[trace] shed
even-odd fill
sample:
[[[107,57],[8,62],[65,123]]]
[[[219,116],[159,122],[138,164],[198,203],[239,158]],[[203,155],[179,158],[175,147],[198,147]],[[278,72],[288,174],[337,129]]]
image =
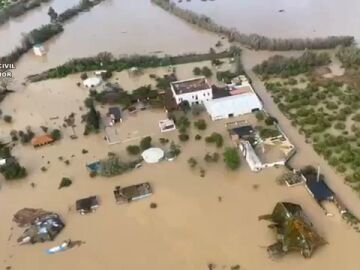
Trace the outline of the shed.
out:
[[[35,44],[33,47],[33,51],[36,56],[42,56],[46,54],[46,51],[43,45],[41,44]]]
[[[148,197],[152,194],[152,189],[149,183],[147,182],[141,184],[133,185],[122,188],[120,186],[116,186],[114,192],[115,199],[117,203],[121,204],[122,203],[127,203],[133,201],[142,199]]]
[[[319,202],[327,200],[333,200],[334,196],[334,192],[329,188],[325,181],[321,178],[318,180],[316,174],[307,174],[309,175],[304,175],[304,176],[306,180],[305,184],[308,190],[314,198],[315,200]]]
[[[101,84],[102,80],[100,77],[91,77],[83,81],[84,86],[88,88],[90,88],[98,86]]]
[[[164,119],[166,120],[160,120],[159,123],[160,131],[162,132],[166,132],[171,131],[176,129],[176,126],[173,120],[169,119]]]
[[[122,120],[121,111],[119,107],[110,107],[108,111],[109,116],[113,119],[114,119],[115,123],[121,122]]]
[[[81,214],[85,214],[93,212],[99,207],[98,199],[97,196],[89,196],[91,197],[84,198],[76,201],[76,211],[77,211]]]
[[[248,139],[254,136],[255,134],[253,127],[250,125],[242,125],[244,126],[237,127],[230,130],[230,135],[232,140],[247,139]]]
[[[19,244],[34,243],[48,241],[53,240],[61,231],[65,226],[65,225],[57,214],[53,213],[54,214],[49,214],[36,219],[31,223],[30,227],[26,229],[22,235],[18,240]]]
[[[238,116],[254,112],[254,111],[261,110],[263,106],[257,96],[254,92],[247,92],[240,94],[215,99],[205,102],[204,104],[208,113],[209,113],[212,120],[224,119]]]
[[[36,136],[31,140],[31,144],[35,147],[37,147],[42,146],[53,142],[56,140],[49,134],[43,134],[45,135]]]
[[[157,163],[162,160],[164,156],[164,152],[162,149],[158,148],[150,148],[146,150],[141,154],[143,158],[146,163]]]

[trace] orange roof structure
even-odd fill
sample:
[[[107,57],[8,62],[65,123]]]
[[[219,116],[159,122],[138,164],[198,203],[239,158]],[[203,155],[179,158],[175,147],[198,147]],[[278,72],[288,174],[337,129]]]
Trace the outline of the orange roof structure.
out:
[[[43,135],[37,136],[32,139],[31,141],[32,145],[36,147],[37,146],[39,146],[51,143],[51,142],[55,141],[53,137],[49,134],[45,134]]]

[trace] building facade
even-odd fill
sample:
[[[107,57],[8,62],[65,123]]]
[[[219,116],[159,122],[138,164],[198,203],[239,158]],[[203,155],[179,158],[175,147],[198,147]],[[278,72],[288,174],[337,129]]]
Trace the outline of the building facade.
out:
[[[197,104],[202,104],[207,101],[209,101],[213,99],[212,89],[205,77],[197,77],[199,78],[194,78],[186,80],[173,82],[171,84],[171,90],[174,97],[177,105],[181,104],[183,102],[188,102],[190,106]]]

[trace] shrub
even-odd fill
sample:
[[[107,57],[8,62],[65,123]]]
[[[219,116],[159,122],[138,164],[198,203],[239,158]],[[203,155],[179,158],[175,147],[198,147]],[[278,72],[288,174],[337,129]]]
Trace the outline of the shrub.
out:
[[[82,149],[82,154],[87,154],[88,152],[88,150],[84,149]]]
[[[239,168],[241,163],[240,160],[239,152],[237,148],[226,148],[226,149],[223,155],[224,155],[224,161],[227,167],[231,169],[231,170],[235,170]]]
[[[207,153],[204,157],[204,159],[205,161],[210,163],[211,162],[218,162],[220,155],[216,152],[212,154]]]
[[[150,205],[150,208],[153,209],[157,208],[157,204],[152,202]]]
[[[88,78],[90,77],[86,74],[88,73],[81,73],[80,77],[83,81],[87,79]]]
[[[194,121],[194,125],[197,129],[201,130],[205,130],[207,128],[207,124],[205,120],[204,119],[201,119],[197,120],[195,123]]]
[[[340,122],[339,122],[335,124],[334,127],[335,129],[342,130],[346,128],[346,125],[344,123]]]
[[[41,171],[44,172],[48,171],[47,170],[47,169],[44,165],[42,168],[41,166]]]
[[[168,143],[169,143],[169,139],[165,138],[160,138],[159,141],[162,145],[164,145]]]
[[[55,140],[59,140],[61,137],[61,131],[58,129],[54,129],[51,133],[51,135],[54,139]]]
[[[182,133],[178,135],[180,141],[184,142],[189,140],[189,135],[185,133]]]
[[[64,161],[65,165],[70,165],[70,161],[68,160],[66,160]]]
[[[202,136],[198,134],[195,136],[195,140],[197,141],[202,139]]]
[[[205,67],[202,68],[201,72],[203,76],[207,77],[207,78],[212,76],[213,72],[212,74],[211,68],[210,70],[209,68],[205,66]]]
[[[66,177],[63,177],[61,180],[61,181],[58,188],[60,189],[66,187],[68,187],[72,185],[72,180]]]
[[[197,76],[201,75],[202,71],[199,67],[195,67],[193,70],[193,74],[196,76]]]
[[[151,145],[152,139],[150,136],[148,136],[143,138],[142,139],[140,142],[140,147],[142,151],[143,149],[143,151],[147,149],[151,148],[152,144]]]
[[[222,147],[223,145],[223,138],[221,134],[215,132],[213,133],[209,136],[205,138],[205,141],[208,143],[213,143],[218,147]]]
[[[206,172],[202,167],[200,170],[200,177],[203,177],[201,178],[205,177]]]
[[[187,162],[188,162],[189,166],[192,168],[196,167],[198,163],[196,159],[192,157],[190,158],[189,158]]]
[[[27,173],[25,168],[21,166],[20,165],[17,161],[13,161],[7,163],[0,168],[0,172],[2,173],[6,180],[15,180],[23,178],[27,176]]]
[[[263,111],[259,111],[255,113],[255,116],[258,121],[263,121],[265,117],[264,112]]]
[[[126,149],[129,154],[132,155],[137,155],[139,154],[141,150],[139,146],[135,145],[128,145]]]
[[[7,123],[11,123],[12,121],[12,116],[8,115],[4,115],[3,120]]]
[[[80,76],[81,79],[84,80],[88,79],[88,77],[87,73],[82,73]]]
[[[277,119],[271,116],[268,116],[265,120],[265,124],[269,126],[273,125],[278,122]]]

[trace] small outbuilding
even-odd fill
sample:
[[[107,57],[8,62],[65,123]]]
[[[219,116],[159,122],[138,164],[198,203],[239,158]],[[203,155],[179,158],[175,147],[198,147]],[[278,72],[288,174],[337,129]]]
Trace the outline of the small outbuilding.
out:
[[[41,44],[35,44],[33,47],[33,51],[36,56],[42,56],[46,54],[46,51],[43,45]]]
[[[148,163],[157,163],[161,161],[164,157],[164,152],[162,149],[158,148],[150,148],[146,150],[141,154],[141,155],[145,162]]]
[[[230,136],[233,141],[236,141],[242,139],[251,141],[250,140],[251,138],[255,136],[255,132],[252,126],[250,125],[241,125],[243,126],[236,127],[230,130],[229,129]]]
[[[166,120],[160,120],[159,123],[160,131],[162,132],[166,132],[171,131],[176,129],[176,126],[173,120],[169,119],[164,119]]]
[[[76,211],[83,215],[84,214],[90,213],[96,211],[96,210],[99,206],[98,200],[97,196],[89,196],[91,197],[84,198],[76,201]]]
[[[33,244],[39,242],[50,241],[54,239],[61,231],[65,226],[65,225],[57,214],[53,213],[51,214],[45,215],[39,218],[35,219],[18,240],[20,244],[32,243]]]
[[[49,134],[43,134],[45,135],[36,136],[31,140],[31,144],[35,147],[37,147],[49,144],[55,141],[55,139]]]
[[[91,88],[99,86],[102,82],[102,79],[99,77],[91,77],[83,81],[84,86],[88,88]]]
[[[138,200],[148,197],[152,195],[152,189],[149,183],[148,182],[121,188],[120,186],[116,186],[114,191],[114,195],[115,199],[118,204],[127,203]]]
[[[110,107],[108,111],[108,115],[112,118],[115,123],[122,122],[122,118],[121,111],[119,107]]]

